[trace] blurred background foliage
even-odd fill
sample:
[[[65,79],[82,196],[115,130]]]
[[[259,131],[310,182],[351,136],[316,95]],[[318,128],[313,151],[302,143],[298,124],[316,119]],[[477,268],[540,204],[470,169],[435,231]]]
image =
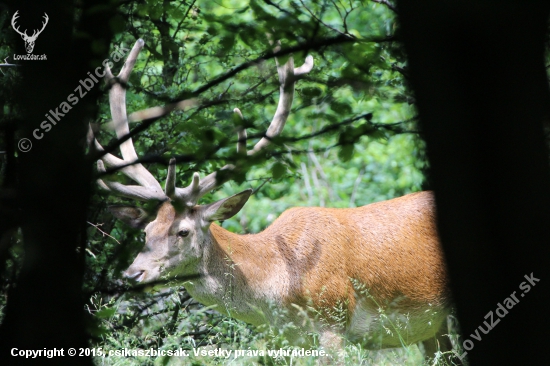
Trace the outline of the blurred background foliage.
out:
[[[267,129],[278,103],[279,85],[270,39],[280,40],[284,63],[291,49],[297,67],[310,53],[315,64],[311,73],[297,83],[292,111],[282,135],[265,154],[246,165],[248,171],[202,199],[203,203],[223,198],[247,188],[257,190],[239,214],[221,225],[237,233],[253,233],[263,230],[286,209],[296,206],[355,207],[425,189],[423,172],[426,166],[423,144],[417,130],[414,100],[406,86],[406,59],[398,39],[399,31],[391,4],[383,1],[236,0],[202,1],[139,0],[122,2],[108,24],[116,34],[111,44],[92,43],[97,52],[115,51],[117,46],[130,49],[139,37],[146,42],[131,77],[127,93],[128,113],[193,97],[199,101],[198,105],[185,111],[177,111],[156,121],[133,140],[139,157],[151,158],[145,165],[163,185],[167,172],[166,164],[171,157],[178,157],[177,186],[187,186],[195,170],[203,176],[234,160],[237,137],[233,109],[238,107],[243,113],[251,147]],[[243,349],[264,347],[278,337],[274,329],[253,330],[243,323],[223,317],[191,299],[181,285],[158,292],[137,293],[129,290],[120,280],[120,272],[126,268],[144,243],[144,234],[115,221],[106,209],[108,205],[126,201],[97,191],[89,212],[89,220],[85,290],[89,298],[90,329],[96,346],[107,348],[163,348],[214,345]],[[110,119],[107,91],[105,87],[96,124],[98,139],[104,146],[115,141],[114,133],[107,127]],[[98,359],[98,363],[164,363],[169,360],[135,359],[123,360]],[[19,255],[15,246],[8,270],[15,268]],[[122,65],[121,60],[113,68],[116,73]],[[269,362],[258,358],[244,362]],[[123,176],[115,176],[118,180],[128,183]],[[131,129],[145,122],[131,124]]]
[[[119,32],[112,43],[130,48],[138,37],[146,41],[132,77],[128,97],[128,112],[194,96],[201,100],[200,106],[185,112],[179,111],[156,122],[133,141],[140,156],[162,156],[166,162],[172,156],[191,156],[193,161],[178,164],[178,186],[187,186],[194,171],[207,174],[231,161],[236,139],[236,129],[231,112],[236,106],[243,112],[249,136],[258,137],[264,133],[274,113],[278,99],[278,82],[274,59],[260,60],[272,51],[267,35],[280,40],[283,49],[294,48],[295,63],[298,67],[309,53],[316,59],[313,71],[297,83],[293,108],[281,139],[266,158],[254,162],[246,177],[237,177],[241,184],[226,184],[223,189],[205,198],[205,202],[221,198],[245,188],[261,188],[238,217],[224,223],[233,230],[255,232],[264,228],[285,209],[294,206],[354,207],[420,190],[423,182],[422,169],[425,163],[421,144],[416,133],[413,100],[405,88],[405,59],[399,44],[395,42],[395,14],[384,5],[367,1],[338,2],[262,1],[183,2],[149,1],[128,3],[120,9],[120,17],[110,22]],[[147,167],[161,182],[166,176],[166,164],[151,164]],[[102,105],[101,124],[110,120],[106,96]],[[220,77],[243,65],[249,66],[220,82]],[[258,140],[249,137],[248,148]],[[109,137],[100,136],[104,144]]]

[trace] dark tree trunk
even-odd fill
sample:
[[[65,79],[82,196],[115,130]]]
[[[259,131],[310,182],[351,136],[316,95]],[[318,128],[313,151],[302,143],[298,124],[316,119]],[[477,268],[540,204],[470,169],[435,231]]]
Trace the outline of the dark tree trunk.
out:
[[[546,348],[550,319],[548,313],[550,274],[550,175],[548,153],[544,140],[543,123],[549,117],[550,97],[544,62],[544,43],[547,31],[550,3],[534,1],[457,1],[424,0],[420,1],[399,1],[401,32],[410,62],[410,75],[427,144],[438,213],[438,226],[447,259],[463,337],[469,350],[467,355],[471,365],[537,365],[550,364],[550,355]],[[495,312],[499,303],[514,293],[519,301],[502,319]],[[487,321],[491,325],[490,311],[498,324],[487,335],[476,329]],[[529,283],[524,276],[533,274],[538,280],[528,293],[520,288],[522,282]]]
[[[24,115],[18,133],[18,139],[27,137],[33,145],[29,152],[18,151],[17,190],[18,204],[21,214],[21,225],[24,241],[24,260],[20,275],[15,286],[10,288],[4,321],[0,328],[0,358],[3,365],[38,361],[10,355],[12,349],[63,349],[65,356],[48,359],[40,356],[38,362],[48,361],[56,365],[92,364],[89,357],[67,357],[69,346],[77,349],[87,347],[88,337],[85,326],[84,301],[82,290],[87,206],[90,194],[91,164],[86,162],[84,148],[88,122],[94,117],[99,89],[97,82],[90,91],[81,88],[87,94],[82,97],[74,91],[106,56],[111,33],[106,12],[87,12],[88,8],[101,4],[89,2],[84,9],[75,28],[81,32],[79,37],[74,37],[76,13],[71,0],[52,2],[19,1],[9,8],[9,18],[18,9],[20,30],[29,29],[28,34],[41,25],[45,12],[50,18],[45,29],[37,38],[33,53],[47,56],[47,61],[16,61],[24,65],[19,69],[24,78],[17,97]],[[67,101],[71,93],[79,99],[76,104],[68,103],[73,108],[59,116],[59,120],[47,131],[40,126],[43,121],[48,121],[47,114],[57,121],[53,114],[61,111],[60,104]],[[91,40],[105,44],[105,50],[100,54],[92,54]],[[16,54],[26,54],[22,41],[18,36]]]

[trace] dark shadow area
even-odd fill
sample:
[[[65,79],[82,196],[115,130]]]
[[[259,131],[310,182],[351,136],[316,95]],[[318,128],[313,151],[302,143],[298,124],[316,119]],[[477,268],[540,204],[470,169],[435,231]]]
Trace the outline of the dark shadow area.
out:
[[[109,9],[91,12],[89,8],[102,5],[100,1],[84,3],[78,12],[71,1],[60,1],[38,4],[32,1],[9,1],[8,10],[10,19],[18,9],[18,25],[30,35],[36,29],[43,27],[44,14],[48,15],[49,21],[35,41],[33,52],[36,56],[46,55],[46,60],[19,60],[22,80],[16,91],[15,98],[23,119],[18,122],[15,141],[26,137],[33,145],[26,153],[12,144],[6,154],[17,157],[17,166],[13,167],[16,192],[14,200],[10,201],[11,210],[19,214],[16,225],[20,227],[24,241],[24,260],[17,283],[8,290],[8,301],[0,331],[0,358],[3,365],[37,363],[35,359],[10,356],[12,349],[24,350],[63,349],[66,356],[69,346],[76,349],[88,347],[88,340],[83,309],[85,300],[82,291],[84,266],[85,228],[87,207],[90,193],[91,165],[86,163],[84,153],[87,124],[95,115],[99,89],[92,90],[83,96],[78,95],[77,103],[66,103],[89,71],[93,71],[105,57],[112,34],[110,26],[102,26]],[[66,357],[51,358],[40,357],[40,364],[47,363],[63,365],[92,364],[91,357]],[[14,37],[15,54],[27,55],[22,38]],[[49,131],[39,130],[41,123],[52,120]],[[103,52],[98,46],[92,52],[91,41],[105,45]],[[63,112],[60,106],[64,101],[70,108]],[[33,134],[37,130],[44,133]]]
[[[438,214],[438,227],[446,255],[464,343],[471,365],[541,365],[550,363],[550,356],[546,350],[546,335],[550,326],[550,319],[547,315],[550,248],[550,185],[549,154],[544,140],[543,123],[549,116],[550,98],[544,60],[544,45],[547,35],[550,4],[546,2],[528,1],[491,2],[487,1],[434,1],[412,2],[400,1],[399,6],[402,36],[409,56],[411,82],[417,102],[422,128],[426,139]],[[515,296],[518,300],[508,304],[507,313],[497,311],[499,304]]]

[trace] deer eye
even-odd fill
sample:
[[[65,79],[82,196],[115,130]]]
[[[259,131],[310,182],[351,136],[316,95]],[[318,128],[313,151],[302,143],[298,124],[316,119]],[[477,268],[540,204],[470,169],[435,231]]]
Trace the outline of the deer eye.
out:
[[[183,229],[185,230],[180,230],[177,234],[177,236],[182,237],[187,237],[189,235],[190,231],[187,229]]]

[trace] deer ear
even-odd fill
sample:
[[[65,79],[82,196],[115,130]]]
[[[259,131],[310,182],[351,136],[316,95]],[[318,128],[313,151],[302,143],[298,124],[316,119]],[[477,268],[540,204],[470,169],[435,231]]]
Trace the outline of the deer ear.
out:
[[[249,189],[229,197],[210,204],[202,207],[202,214],[204,219],[208,221],[225,220],[233,216],[240,211],[249,198],[252,193],[252,189]]]
[[[150,222],[154,219],[149,213],[141,208],[132,206],[122,206],[114,205],[108,207],[109,211],[118,219],[122,221],[132,227],[142,229]]]

